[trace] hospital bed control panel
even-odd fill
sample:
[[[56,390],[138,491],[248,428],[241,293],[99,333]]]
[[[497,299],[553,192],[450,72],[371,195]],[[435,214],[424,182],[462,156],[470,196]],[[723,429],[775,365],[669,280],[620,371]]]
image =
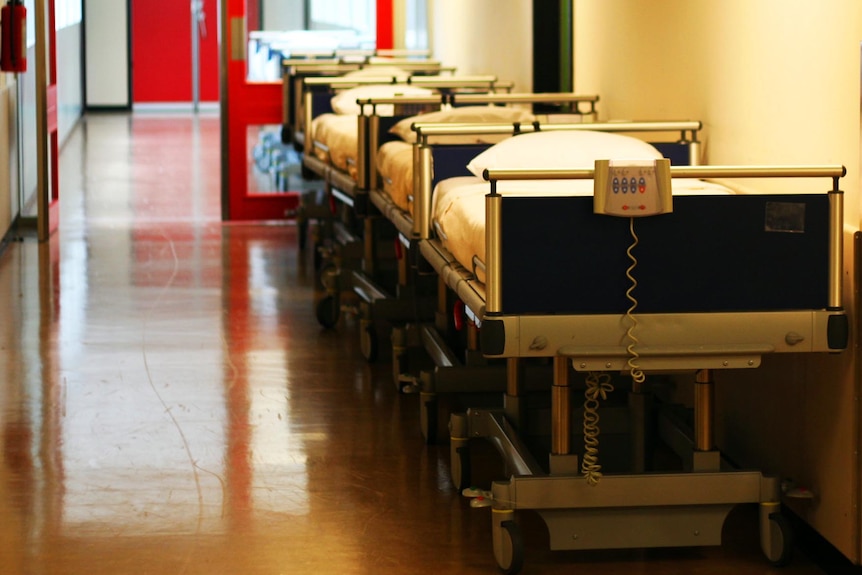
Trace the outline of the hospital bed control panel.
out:
[[[635,217],[648,216],[672,212],[670,162],[665,158],[655,160],[596,160],[594,182],[594,213],[626,217]]]

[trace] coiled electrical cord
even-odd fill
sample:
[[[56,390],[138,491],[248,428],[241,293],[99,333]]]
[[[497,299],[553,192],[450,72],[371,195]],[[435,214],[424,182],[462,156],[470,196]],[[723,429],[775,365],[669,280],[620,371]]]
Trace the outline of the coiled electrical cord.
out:
[[[627,363],[634,385],[638,386],[645,381],[645,375],[642,370],[638,367],[637,362],[639,355],[635,348],[639,341],[633,333],[638,324],[634,312],[638,304],[637,300],[633,295],[633,290],[639,285],[632,272],[636,267],[638,262],[633,253],[633,249],[638,245],[639,240],[634,228],[634,218],[630,218],[630,231],[633,241],[627,250],[626,253],[632,263],[626,270],[626,276],[631,283],[629,287],[626,291],[626,297],[631,302],[631,306],[627,309],[626,316],[629,321],[629,327],[626,332],[629,343],[626,348],[629,355]]]
[[[584,444],[585,448],[582,460],[581,471],[590,486],[596,486],[602,476],[601,466],[598,462],[598,450],[600,430],[598,409],[601,400],[607,400],[607,395],[615,389],[608,373],[590,372],[586,379],[586,385],[583,422]],[[626,251],[631,263],[625,273],[631,284],[626,291],[626,297],[632,303],[625,314],[630,323],[626,333],[629,342],[626,348],[629,355],[627,364],[635,389],[645,381],[645,375],[637,363],[639,355],[635,348],[639,342],[634,333],[638,323],[634,313],[638,303],[633,293],[638,284],[632,273],[638,264],[633,252],[639,241],[634,228],[634,218],[630,218],[630,231],[633,241]]]
[[[586,379],[586,384],[583,423],[584,442],[585,450],[581,466],[581,470],[588,484],[595,486],[602,476],[601,466],[598,462],[599,426],[599,416],[598,411],[600,400],[606,400],[608,394],[614,390],[610,375],[602,372],[588,372]]]

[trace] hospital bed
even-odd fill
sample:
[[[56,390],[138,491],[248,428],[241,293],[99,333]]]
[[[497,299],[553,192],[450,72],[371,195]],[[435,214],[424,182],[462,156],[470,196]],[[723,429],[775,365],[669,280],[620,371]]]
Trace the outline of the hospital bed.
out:
[[[305,78],[302,83],[302,118],[299,122],[303,135],[295,138],[303,143],[303,168],[308,174],[326,178],[332,169],[345,177],[339,179],[339,186],[346,194],[357,188],[367,189],[365,166],[357,166],[358,151],[363,148],[359,141],[367,136],[370,116],[408,115],[429,108],[439,107],[443,101],[441,95],[467,90],[483,92],[510,91],[511,84],[498,81],[495,76],[456,76],[407,75],[397,69],[374,68],[371,75]],[[372,96],[427,96],[426,100],[404,101],[396,111],[390,103],[386,112],[366,103]],[[305,126],[317,127],[315,137],[304,137]],[[335,138],[334,142],[327,141],[328,136]],[[332,147],[336,148],[333,155],[329,153]],[[348,157],[352,166],[345,164]]]
[[[498,81],[495,76],[417,76],[384,78],[372,76],[331,78],[307,78],[304,82],[304,125],[313,126],[314,137],[306,138],[302,160],[303,175],[309,178],[319,178],[325,185],[317,194],[303,194],[296,218],[300,234],[300,248],[304,248],[309,222],[316,219],[318,225],[315,243],[315,269],[321,269],[323,259],[343,261],[348,258],[357,261],[362,255],[359,239],[363,233],[361,225],[354,216],[366,214],[364,193],[370,186],[370,168],[379,143],[392,137],[385,128],[398,118],[424,110],[438,108],[452,95],[461,91],[482,92],[511,89],[511,84]],[[337,321],[340,304],[327,305],[328,300],[318,307],[321,324],[329,327]],[[396,95],[403,99],[378,108],[370,96]],[[341,220],[338,230],[333,228],[336,218]]]
[[[378,145],[390,137],[386,131],[396,120],[422,112],[435,110],[449,103],[449,96],[469,93],[490,94],[511,91],[511,83],[501,82],[494,76],[391,76],[385,75],[366,77],[310,78],[304,81],[304,125],[313,126],[314,137],[304,139],[304,167],[322,177],[332,167],[341,172],[350,172],[347,180],[342,181],[340,186],[345,193],[354,188],[367,189],[369,185],[367,177],[358,180],[357,158],[361,148],[360,139],[375,137],[379,141],[371,141],[369,153],[373,153]],[[390,103],[381,103],[387,97],[395,99]],[[353,169],[345,162],[352,159]],[[363,168],[363,175],[371,173]],[[379,124],[371,127],[372,122]]]
[[[418,391],[420,395],[420,426],[423,437],[430,443],[447,440],[449,436],[446,427],[450,412],[478,399],[485,405],[499,405],[507,378],[505,362],[484,358],[479,347],[476,317],[455,291],[447,289],[444,276],[429,269],[427,257],[420,256],[412,265],[415,275],[432,277],[435,309],[432,315],[394,326],[392,335],[393,379],[402,390]],[[459,241],[453,230],[439,228],[432,215],[432,189],[437,181],[460,182],[456,177],[470,176],[472,185],[482,181],[469,173],[466,165],[488,145],[441,145],[433,141],[488,140],[503,137],[523,137],[537,132],[563,135],[575,132],[640,132],[651,141],[662,140],[647,148],[655,155],[659,149],[680,165],[696,161],[700,153],[700,122],[630,122],[558,124],[545,121],[535,124],[437,125],[417,122],[413,127],[416,132],[416,185],[422,189],[408,197],[408,210],[382,188],[370,193],[371,201],[398,230],[403,243],[413,252],[427,251],[427,241],[449,249],[452,241]],[[455,246],[452,251],[463,258],[452,265],[466,274],[482,279],[483,267],[470,251]],[[540,362],[528,362],[525,368],[532,388],[544,389],[548,368]],[[557,149],[565,150],[574,146],[569,137]]]
[[[486,192],[480,195],[485,250],[466,266],[431,231],[434,219],[429,217],[420,248],[425,259],[464,303],[479,327],[478,342],[482,355],[507,362],[507,385],[501,409],[469,409],[450,418],[452,477],[458,487],[467,486],[470,442],[483,437],[499,450],[510,478],[491,485],[493,548],[498,565],[507,573],[519,572],[524,559],[523,535],[515,518],[516,510],[535,510],[547,524],[552,549],[581,549],[719,545],[724,518],[737,504],[759,504],[761,549],[771,562],[782,565],[789,557],[792,532],[781,512],[779,480],[759,472],[734,470],[713,444],[713,374],[716,369],[756,369],[765,353],[839,353],[848,345],[848,320],[842,305],[842,251],[843,195],[839,188],[843,166],[672,166],[653,160],[637,159],[571,170],[485,168]],[[597,207],[617,200],[595,201],[593,190],[610,190],[615,179],[639,178],[644,169],[650,190],[690,179],[805,178],[832,182],[826,192],[773,194],[723,193],[697,183],[688,195],[668,195],[671,212],[636,218],[594,213]],[[630,386],[626,398],[630,421],[630,466],[626,472],[601,474],[597,422],[610,381],[608,374],[622,374]],[[523,362],[534,359],[550,360],[554,375],[550,390],[550,440],[547,452],[538,457],[525,443]],[[666,410],[651,407],[651,378],[664,373],[682,374],[695,389],[689,418],[681,423]],[[653,468],[651,456],[659,444],[649,441],[647,428],[656,430],[680,467]],[[579,414],[573,407],[573,374],[585,374],[590,396]],[[577,449],[572,440],[575,420],[581,418],[586,446]],[[421,197],[418,203],[432,207],[432,198]],[[576,190],[582,180],[590,180],[586,190]]]
[[[301,235],[312,217],[325,226],[332,222],[334,212],[347,213],[349,217],[360,216],[364,221],[342,226],[337,230],[325,229],[324,235],[330,238],[337,236],[337,241],[329,245],[341,246],[339,255],[328,255],[326,259],[342,259],[341,263],[331,266],[336,271],[328,274],[336,279],[342,271],[349,272],[350,266],[341,265],[348,251],[354,254],[352,259],[363,258],[366,268],[374,264],[375,256],[365,257],[362,237],[373,235],[366,192],[374,186],[372,179],[377,149],[383,142],[398,137],[387,129],[406,116],[447,106],[456,98],[476,103],[494,104],[494,98],[506,96],[493,91],[509,92],[511,84],[500,82],[492,76],[446,77],[423,76],[413,77],[405,84],[378,84],[375,79],[321,78],[306,79],[305,123],[314,126],[314,137],[306,140],[302,162],[306,171],[319,177],[325,184],[323,201],[317,199],[318,212],[311,216],[308,202],[303,204],[297,217]],[[318,318],[327,328],[337,322],[340,308],[337,296],[342,285],[349,285],[349,281],[339,282],[332,278],[329,296],[317,304]],[[524,112],[510,109],[509,117],[526,117]],[[331,97],[332,86],[339,88],[350,88]],[[340,114],[328,113],[331,106],[339,108]],[[495,107],[500,118],[505,110]],[[368,97],[389,93],[391,97]],[[384,248],[391,251],[391,241]],[[353,246],[349,251],[343,248],[348,245]],[[315,254],[321,253],[316,245]],[[391,96],[403,92],[407,95]],[[322,90],[322,96],[314,88]]]
[[[283,117],[282,139],[285,144],[292,142],[301,150],[304,142],[304,81],[309,78],[367,77],[371,76],[395,78],[402,82],[413,76],[454,74],[455,68],[430,59],[418,59],[411,55],[378,57],[338,55],[332,58],[285,58],[281,60],[283,95]],[[388,51],[385,53],[400,54],[400,52]]]
[[[374,201],[374,197],[392,198],[391,177],[378,178],[378,170],[393,156],[402,162],[394,167],[400,170],[405,160],[408,164],[400,187],[412,185],[413,142],[415,138],[410,126],[417,120],[449,123],[471,121],[499,122],[506,120],[532,123],[537,117],[528,109],[535,104],[553,104],[567,107],[566,120],[592,121],[595,117],[597,97],[572,94],[450,93],[439,96],[425,97],[377,97],[357,100],[366,111],[361,120],[367,124],[362,130],[367,136],[361,140],[366,151],[361,154],[366,175],[359,187],[364,190],[360,195],[352,194],[352,201],[361,205],[355,210],[363,215],[363,229],[356,241],[362,240],[361,265],[351,267],[335,266],[326,282],[328,295],[318,302],[318,317],[323,325],[336,323],[339,293],[346,286],[351,286],[359,300],[361,348],[365,357],[372,361],[377,355],[379,330],[375,326],[384,321],[386,328],[381,332],[386,335],[391,324],[433,316],[436,296],[427,297],[435,289],[422,288],[408,281],[407,267],[415,250],[410,241],[411,233],[403,233],[406,226],[397,227],[403,219],[380,217],[379,207],[392,211],[381,201]],[[380,115],[379,110],[394,107],[432,107],[444,109],[409,117]],[[381,260],[381,251],[396,256],[397,269],[387,268]],[[396,153],[379,162],[377,154],[388,148],[396,149]],[[447,159],[440,158],[437,168],[438,173],[446,173]],[[490,142],[506,135],[498,134],[471,140]],[[345,185],[335,184],[335,190],[348,189],[353,181],[349,180]],[[408,380],[401,379],[395,370],[396,382],[410,384]],[[308,161],[320,161],[307,154]],[[404,212],[409,219],[408,207]]]

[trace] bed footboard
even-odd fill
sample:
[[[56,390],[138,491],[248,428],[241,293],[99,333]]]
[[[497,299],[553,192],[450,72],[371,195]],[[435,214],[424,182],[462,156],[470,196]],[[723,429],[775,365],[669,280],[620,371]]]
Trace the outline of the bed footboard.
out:
[[[641,365],[655,369],[757,367],[761,354],[772,352],[838,352],[847,347],[848,321],[842,305],[841,236],[843,225],[843,196],[836,184],[844,169],[839,167],[816,174],[835,178],[835,188],[827,194],[675,196],[673,213],[631,220],[602,215],[593,213],[591,197],[507,197],[492,193],[486,198],[488,261],[487,299],[482,334],[483,353],[490,356],[519,357],[563,355],[580,359],[574,363],[585,370],[620,368],[629,356],[627,330],[636,329]],[[710,167],[679,169],[674,177],[709,173]]]

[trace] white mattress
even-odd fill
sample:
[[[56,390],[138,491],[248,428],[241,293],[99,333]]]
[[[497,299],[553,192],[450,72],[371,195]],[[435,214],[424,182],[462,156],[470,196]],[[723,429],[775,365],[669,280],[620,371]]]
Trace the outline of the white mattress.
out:
[[[330,113],[325,113],[315,118],[312,123],[312,139],[323,144],[329,148],[328,154],[317,148],[313,149],[315,154],[320,160],[331,164],[341,170],[349,173],[355,180],[357,176],[356,162],[358,146],[358,117],[353,115],[342,115]]]
[[[378,150],[376,162],[378,171],[383,179],[383,190],[399,208],[412,214],[413,210],[412,196],[413,192],[413,145],[406,142],[396,140],[384,143]]]
[[[474,176],[447,179],[439,183],[435,188],[432,200],[432,221],[445,248],[467,269],[473,269],[473,257],[477,255],[480,261],[485,262],[485,196],[490,192],[490,184],[482,179]],[[591,196],[593,192],[593,180],[547,180],[543,181],[504,181],[497,184],[498,193],[505,195],[579,196]],[[706,181],[693,179],[679,179],[673,181],[673,195],[695,194],[724,195],[735,193],[730,188]],[[485,282],[484,271],[477,269],[476,273],[478,281]]]

